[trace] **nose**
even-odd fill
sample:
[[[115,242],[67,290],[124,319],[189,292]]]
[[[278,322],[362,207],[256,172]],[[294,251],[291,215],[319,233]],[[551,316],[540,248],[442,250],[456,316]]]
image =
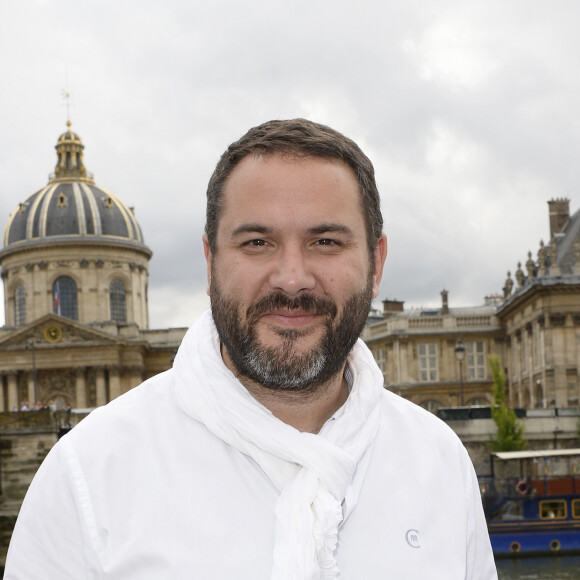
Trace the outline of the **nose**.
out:
[[[272,289],[280,290],[291,296],[296,296],[301,292],[307,290],[313,290],[316,285],[316,279],[313,272],[312,264],[309,264],[308,256],[303,248],[296,246],[285,248],[277,254],[275,263],[269,278],[269,283]]]

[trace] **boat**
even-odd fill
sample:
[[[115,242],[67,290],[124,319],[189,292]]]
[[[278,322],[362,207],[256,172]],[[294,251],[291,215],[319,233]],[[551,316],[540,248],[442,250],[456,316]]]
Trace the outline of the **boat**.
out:
[[[491,453],[491,471],[489,476],[479,476],[479,482],[492,547],[495,557],[580,554],[580,448],[544,450],[501,452]]]

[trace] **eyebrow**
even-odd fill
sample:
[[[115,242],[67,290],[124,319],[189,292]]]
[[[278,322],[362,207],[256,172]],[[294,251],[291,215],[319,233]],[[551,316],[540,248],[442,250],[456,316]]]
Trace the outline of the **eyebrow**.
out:
[[[335,223],[328,223],[326,224],[322,224],[318,226],[308,229],[306,233],[313,234],[336,233],[340,233],[348,235],[352,235],[352,230],[348,227],[343,224]]]
[[[241,234],[250,233],[271,234],[274,230],[274,228],[258,224],[244,224],[239,226],[232,231],[232,236],[236,236]]]
[[[342,224],[336,223],[326,223],[307,229],[305,233],[312,235],[318,235],[326,233],[340,233],[348,235],[352,235],[352,230],[348,227]],[[260,224],[244,224],[235,228],[232,232],[232,236],[236,236],[247,233],[270,234],[274,232],[276,228],[274,228]]]

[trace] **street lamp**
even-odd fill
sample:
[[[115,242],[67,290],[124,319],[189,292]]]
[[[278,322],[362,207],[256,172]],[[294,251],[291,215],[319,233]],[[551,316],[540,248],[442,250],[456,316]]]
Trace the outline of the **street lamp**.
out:
[[[464,397],[463,374],[462,369],[463,363],[465,356],[465,348],[462,342],[462,338],[459,338],[456,346],[454,350],[457,361],[459,361],[460,373],[460,394],[461,406],[464,406]]]

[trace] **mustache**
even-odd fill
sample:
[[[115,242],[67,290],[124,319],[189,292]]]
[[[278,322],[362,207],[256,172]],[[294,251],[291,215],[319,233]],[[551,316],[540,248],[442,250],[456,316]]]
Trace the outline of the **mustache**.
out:
[[[246,312],[247,320],[253,322],[262,315],[277,309],[300,310],[311,314],[330,315],[333,319],[337,314],[337,308],[335,303],[330,299],[314,296],[310,294],[304,294],[294,297],[290,297],[280,292],[276,292],[261,298],[249,307]]]

